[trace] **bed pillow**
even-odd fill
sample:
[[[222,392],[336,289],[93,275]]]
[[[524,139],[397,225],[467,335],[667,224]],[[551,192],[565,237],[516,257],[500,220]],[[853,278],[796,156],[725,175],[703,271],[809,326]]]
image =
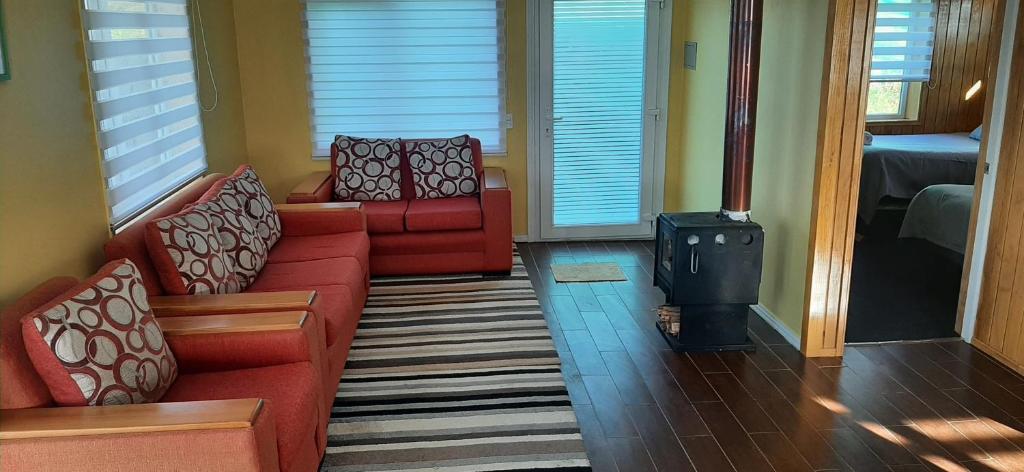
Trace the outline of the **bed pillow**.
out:
[[[94,275],[22,319],[22,334],[30,361],[48,387],[56,403],[62,406],[133,404],[158,402],[177,377],[177,364],[149,307],[146,290],[137,267],[126,258],[106,264]]]
[[[864,146],[868,146],[872,145],[874,136],[869,132],[865,131],[864,136]]]
[[[238,293],[240,286],[231,261],[225,252],[210,214],[191,206],[174,215],[154,220],[146,224],[145,237],[148,251],[166,292],[172,295],[186,295]]]
[[[236,185],[239,193],[245,197],[244,212],[254,224],[258,235],[263,239],[268,249],[273,247],[283,234],[279,216],[266,188],[254,170],[250,165],[242,165],[228,179]]]
[[[984,127],[980,126],[974,130],[970,133],[969,138],[970,138],[977,141],[981,141],[983,137],[983,128]]]
[[[257,233],[256,227],[244,210],[246,196],[239,191],[234,179],[223,179],[207,191],[205,195],[191,207],[210,216],[220,244],[236,275],[240,290],[244,290],[252,284],[267,262],[269,255],[269,249],[263,239]]]
[[[394,201],[402,199],[401,182],[401,156],[400,139],[372,139],[338,135],[335,141],[337,154],[332,165],[335,181],[334,192],[336,200],[349,201]]]
[[[448,139],[405,141],[404,149],[408,158],[414,185],[416,199],[432,199],[476,195],[479,191],[479,182],[477,178],[471,141],[468,134]]]

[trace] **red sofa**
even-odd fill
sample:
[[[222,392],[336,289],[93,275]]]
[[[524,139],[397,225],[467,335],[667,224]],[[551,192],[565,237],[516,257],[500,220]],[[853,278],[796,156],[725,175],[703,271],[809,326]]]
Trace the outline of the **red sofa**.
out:
[[[366,220],[359,204],[330,203],[324,204],[276,205],[281,221],[282,236],[270,249],[267,263],[244,293],[220,295],[181,295],[167,296],[147,246],[144,227],[151,221],[174,214],[199,199],[225,175],[213,174],[194,182],[115,235],[104,247],[109,260],[125,258],[135,263],[143,277],[152,307],[161,316],[292,310],[312,311],[323,341],[322,361],[324,373],[321,377],[324,423],[328,417],[369,288],[370,241],[365,230]],[[249,167],[242,166],[235,176]]]
[[[407,157],[402,144],[402,199],[395,201],[361,201],[367,220],[367,229],[370,239],[370,270],[373,275],[405,275],[478,272],[493,273],[508,273],[512,266],[511,193],[508,188],[503,170],[499,168],[484,168],[479,139],[471,139],[475,167],[481,190],[478,196],[419,200],[415,198]],[[287,203],[318,203],[334,201],[334,187],[335,171],[314,173],[297,186],[288,197]],[[332,167],[337,160],[339,148],[332,144]]]
[[[320,333],[307,312],[188,316],[156,319],[176,360],[179,374],[157,403],[102,406],[56,407],[50,388],[29,358],[21,320],[65,295],[79,283],[75,278],[50,279],[0,313],[0,439],[3,443],[0,470],[44,470],[83,471],[110,470],[115,461],[120,467],[154,471],[215,470],[220,472],[247,471],[315,471],[326,444],[326,424],[323,420],[318,362]]]

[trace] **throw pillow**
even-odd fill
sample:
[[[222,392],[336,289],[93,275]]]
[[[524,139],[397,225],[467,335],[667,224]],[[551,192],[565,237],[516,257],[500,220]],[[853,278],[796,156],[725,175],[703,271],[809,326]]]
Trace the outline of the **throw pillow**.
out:
[[[213,186],[192,208],[210,216],[220,243],[238,279],[239,289],[244,290],[252,284],[268,260],[269,250],[264,240],[257,233],[256,226],[244,211],[245,197],[238,189],[235,181],[231,179],[222,179],[219,183]]]
[[[331,164],[335,179],[334,192],[336,200],[353,201],[390,201],[401,200],[401,196],[400,143],[398,139],[370,139],[338,135],[334,143],[338,153]]]
[[[983,137],[983,126],[979,126],[969,134],[969,138],[970,138],[977,141],[981,141]]]
[[[107,263],[99,272],[38,310],[22,318],[22,333],[30,360],[50,390],[55,402],[63,406],[129,404],[157,402],[177,377],[177,364],[149,307],[146,290],[137,267],[127,259]]]
[[[264,240],[268,249],[272,247],[280,239],[282,232],[280,219],[267,190],[252,167],[248,165],[243,165],[229,178],[237,187],[238,192],[245,197],[243,208],[245,213],[254,224],[258,235]]]
[[[234,267],[221,244],[211,216],[206,212],[190,207],[177,214],[151,221],[147,224],[145,237],[148,250],[161,279],[164,289],[172,295],[239,293],[240,288]]]
[[[405,151],[408,157],[417,199],[430,199],[476,195],[479,191],[479,183],[476,173],[471,142],[468,134],[448,139],[405,141]]]

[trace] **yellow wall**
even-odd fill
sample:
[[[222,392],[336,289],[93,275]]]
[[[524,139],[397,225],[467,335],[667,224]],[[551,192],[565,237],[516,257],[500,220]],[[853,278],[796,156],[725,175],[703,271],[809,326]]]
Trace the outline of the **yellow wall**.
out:
[[[82,51],[77,3],[63,0],[3,1],[4,22],[12,80],[0,83],[0,305],[4,304],[51,276],[65,274],[85,276],[102,262],[101,245],[107,236],[107,221]]]
[[[13,80],[0,83],[0,307],[41,282],[55,275],[87,276],[103,263],[102,245],[109,236],[106,208],[83,50],[78,3],[64,0],[3,1],[4,25]],[[203,2],[211,55],[220,90],[220,103],[215,111],[203,115],[208,156],[211,171],[230,171],[245,160],[245,138],[238,81],[231,2]],[[208,80],[205,75],[202,83],[204,95],[211,98]],[[200,70],[206,75],[205,62]]]
[[[817,123],[828,3],[817,0],[768,0],[765,4],[752,208],[753,219],[765,228],[766,239],[760,302],[797,334],[801,332],[817,134]],[[667,163],[666,209],[688,211],[712,211],[720,208],[726,98],[730,4],[720,0],[689,0],[674,17],[673,44],[679,49],[685,41],[698,41],[698,66],[695,72],[674,64],[671,93]]]

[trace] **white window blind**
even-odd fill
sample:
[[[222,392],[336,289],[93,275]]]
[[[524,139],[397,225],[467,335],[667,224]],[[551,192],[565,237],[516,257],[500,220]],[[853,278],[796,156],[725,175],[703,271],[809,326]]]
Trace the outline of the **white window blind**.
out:
[[[84,0],[83,21],[87,36],[87,54],[107,195],[112,227],[117,228],[207,169],[197,94],[187,0]]]
[[[872,58],[871,80],[891,82],[926,82],[930,80],[932,57],[935,35],[936,7],[934,0],[879,0]]]
[[[646,0],[555,0],[553,7],[553,128],[554,132],[553,223],[558,226],[637,224],[640,218],[642,149],[644,122],[644,77],[646,18]]]
[[[481,140],[484,152],[500,153],[505,151],[504,34],[504,0],[306,0],[306,21],[308,44],[308,66],[311,94],[313,148],[316,156],[326,156],[337,133],[365,137],[420,138],[445,137],[468,134]]]

